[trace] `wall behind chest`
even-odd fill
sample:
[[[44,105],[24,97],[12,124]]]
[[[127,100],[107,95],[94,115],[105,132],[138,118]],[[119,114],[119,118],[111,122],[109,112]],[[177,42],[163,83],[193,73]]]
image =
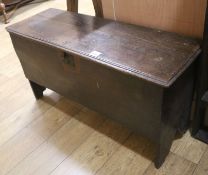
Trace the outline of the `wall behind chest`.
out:
[[[174,32],[187,35],[196,37],[201,38],[203,33],[204,19],[205,12],[206,6],[206,0],[132,0],[128,1],[124,0],[102,0],[102,3],[104,12],[104,16],[107,18],[114,19],[120,21],[141,25],[149,27],[156,28],[167,31]]]

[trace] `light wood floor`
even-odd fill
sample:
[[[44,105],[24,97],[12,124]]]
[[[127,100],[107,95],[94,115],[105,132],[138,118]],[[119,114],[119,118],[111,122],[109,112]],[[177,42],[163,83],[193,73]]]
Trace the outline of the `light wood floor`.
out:
[[[175,140],[170,153],[165,163],[160,170],[156,170],[152,162],[155,155],[155,147],[148,141],[144,138],[136,136],[127,129],[117,123],[113,122],[98,114],[82,106],[64,98],[54,92],[47,90],[43,99],[36,101],[22,71],[20,64],[12,46],[9,36],[5,29],[6,25],[0,23],[0,175],[30,175],[34,174],[39,175],[63,175],[67,174],[74,175],[90,175],[94,174],[99,175],[165,175],[208,175],[208,146],[190,137],[189,131],[186,133],[182,139]],[[36,4],[28,6],[17,11],[12,20],[11,24],[50,7],[54,7],[66,10],[65,0],[54,0],[40,4]],[[80,12],[93,15],[93,8],[90,0],[81,0]]]

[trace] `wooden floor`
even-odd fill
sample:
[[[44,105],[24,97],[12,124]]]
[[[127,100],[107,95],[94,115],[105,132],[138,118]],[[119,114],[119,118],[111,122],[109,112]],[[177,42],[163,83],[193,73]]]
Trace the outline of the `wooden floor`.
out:
[[[82,106],[64,98],[54,92],[47,90],[43,99],[36,101],[22,71],[20,64],[12,46],[9,36],[5,29],[6,25],[0,23],[0,175],[35,175],[46,175],[50,174],[55,175],[90,175],[94,174],[99,175],[195,175],[208,175],[208,146],[190,137],[189,131],[186,133],[183,138],[175,140],[170,153],[165,163],[159,171],[155,169],[152,161],[155,155],[155,147],[146,139],[135,135],[130,131],[117,123],[113,122],[98,114]],[[39,4],[35,4],[19,9],[12,18],[11,24],[50,7],[66,9],[65,0],[54,0]],[[90,0],[81,0],[80,13],[93,14],[93,8]]]

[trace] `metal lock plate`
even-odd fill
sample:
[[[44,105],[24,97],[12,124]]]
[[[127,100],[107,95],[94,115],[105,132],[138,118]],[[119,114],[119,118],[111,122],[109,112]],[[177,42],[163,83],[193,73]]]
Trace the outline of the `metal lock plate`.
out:
[[[61,61],[63,68],[65,72],[79,72],[80,68],[79,70],[79,57],[76,56],[72,54],[66,52],[62,52],[61,55]]]

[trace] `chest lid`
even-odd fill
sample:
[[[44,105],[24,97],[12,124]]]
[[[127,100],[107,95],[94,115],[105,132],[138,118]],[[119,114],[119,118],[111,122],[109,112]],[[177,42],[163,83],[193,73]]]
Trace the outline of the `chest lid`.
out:
[[[91,60],[130,75],[146,80],[163,87],[169,87],[184,71],[196,58],[200,52],[200,47],[198,41],[180,35],[148,28],[144,27],[127,24],[105,19],[54,9],[49,9],[38,14],[23,21],[7,27],[7,30],[12,34],[18,35],[53,47],[61,49],[67,52],[81,56],[85,59]]]

